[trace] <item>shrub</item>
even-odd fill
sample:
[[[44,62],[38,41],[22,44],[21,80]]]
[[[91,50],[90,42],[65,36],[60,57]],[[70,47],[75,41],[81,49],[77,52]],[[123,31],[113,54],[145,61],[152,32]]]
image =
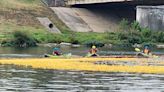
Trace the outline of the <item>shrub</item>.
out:
[[[88,47],[92,47],[94,45],[97,47],[103,47],[104,45],[104,43],[97,41],[88,41],[84,43],[86,44],[85,45]]]
[[[79,42],[76,38],[76,34],[72,33],[71,34],[69,37],[70,43],[75,44],[79,44]]]
[[[131,28],[131,29],[139,31],[141,31],[141,29],[142,29],[140,25],[137,21],[133,21],[135,22],[132,22],[130,26]]]
[[[118,40],[118,35],[116,33],[112,32],[106,32],[106,37],[104,38],[111,40]]]
[[[13,33],[14,39],[12,41],[15,47],[16,46],[21,47],[25,47],[36,46],[36,42],[30,34],[26,32],[22,31],[16,31],[14,32]]]
[[[153,35],[157,36],[155,37],[158,42],[163,43],[164,43],[164,32],[160,31],[157,33]]]
[[[6,47],[7,45],[7,47],[10,46],[8,47],[14,46],[14,45],[11,40],[7,39],[5,39],[1,41],[1,45],[2,47]]]
[[[115,33],[117,35],[112,36],[114,35],[110,33],[110,35],[108,32],[108,36],[107,36],[109,40],[113,39],[114,40],[118,40],[122,41],[123,44],[132,44],[132,45],[136,43],[138,44],[147,43],[159,43],[157,42],[163,43],[164,41],[164,32],[158,31],[153,31],[147,28],[142,28],[139,24],[139,23],[135,21],[130,24],[130,25],[129,27],[129,22],[127,20],[123,19],[120,23],[119,26],[120,30]]]
[[[125,31],[129,29],[130,28],[128,20],[124,19],[119,23],[119,30]]]
[[[152,34],[152,31],[147,28],[142,28],[141,33],[142,36],[146,38],[150,38]]]

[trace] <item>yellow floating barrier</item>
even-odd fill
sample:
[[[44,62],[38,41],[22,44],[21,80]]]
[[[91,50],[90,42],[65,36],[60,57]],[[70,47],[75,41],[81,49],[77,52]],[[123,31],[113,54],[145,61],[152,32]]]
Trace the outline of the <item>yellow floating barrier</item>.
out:
[[[60,59],[40,58],[27,58],[25,59],[0,59],[0,64],[6,65],[10,64],[24,66],[26,67],[31,66],[32,68],[47,69],[65,70],[82,71],[89,71],[106,72],[118,72],[135,73],[149,73],[164,74],[164,61],[161,61],[164,59],[156,58],[78,58]]]

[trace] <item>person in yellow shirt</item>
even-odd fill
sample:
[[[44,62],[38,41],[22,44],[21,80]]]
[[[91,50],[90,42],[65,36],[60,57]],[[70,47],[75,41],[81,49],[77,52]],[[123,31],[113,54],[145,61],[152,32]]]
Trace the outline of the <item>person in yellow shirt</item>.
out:
[[[91,57],[95,57],[98,56],[97,51],[98,53],[98,48],[97,50],[96,46],[93,45],[89,52]]]

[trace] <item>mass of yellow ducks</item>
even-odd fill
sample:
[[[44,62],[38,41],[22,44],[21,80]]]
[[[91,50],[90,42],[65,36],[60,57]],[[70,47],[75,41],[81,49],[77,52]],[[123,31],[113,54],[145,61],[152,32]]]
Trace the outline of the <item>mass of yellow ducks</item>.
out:
[[[52,59],[54,58],[31,58],[13,59],[0,59],[0,64],[3,65],[17,65],[27,67],[31,66],[29,67],[40,69],[49,69],[62,70],[85,71],[104,72],[116,72],[135,73],[149,73],[164,74],[164,58],[100,58],[96,57],[98,58],[67,58],[69,59],[58,58]]]

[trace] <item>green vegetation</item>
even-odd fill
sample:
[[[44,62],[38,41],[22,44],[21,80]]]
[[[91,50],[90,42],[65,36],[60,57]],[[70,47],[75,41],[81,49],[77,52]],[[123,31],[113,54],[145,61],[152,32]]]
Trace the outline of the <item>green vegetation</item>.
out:
[[[164,43],[164,32],[162,31],[153,31],[147,28],[144,28],[140,27],[139,22],[138,24],[135,20],[133,23],[129,23],[127,20],[123,20],[120,22],[119,31],[118,31],[114,33],[108,33],[108,39],[115,40],[116,40],[116,43],[122,42],[120,43],[130,45],[139,44],[143,44],[148,43],[152,44],[159,43]]]
[[[48,17],[61,31],[65,33],[69,33],[70,29],[62,23],[54,13],[53,11],[52,11],[44,5],[41,1],[42,0],[0,0],[0,38],[0,43],[5,47],[7,43],[10,47],[11,45],[10,43],[13,39],[13,33],[16,31],[26,31],[26,32],[31,34],[30,36],[36,40],[38,42],[45,43],[50,42],[54,42],[58,41],[58,39],[61,39],[61,36],[56,37],[57,39],[53,38],[49,38],[53,36],[53,33],[50,33],[42,26],[36,18],[37,17]],[[50,36],[48,35],[50,34]],[[5,45],[4,44],[5,42]]]
[[[69,42],[75,44],[85,44],[89,46],[94,44],[98,46],[103,46],[104,43],[117,44],[128,45],[126,46],[132,45],[138,43],[138,44],[153,43],[164,43],[164,32],[160,31],[152,31],[146,28],[141,28],[137,22],[130,23],[126,20],[122,20],[120,23],[118,28],[112,32],[100,33],[96,33],[92,32],[86,33],[72,32],[68,27],[64,25],[64,23],[60,21],[56,15],[48,8],[43,5],[40,0],[0,0],[0,12],[1,10],[0,17],[0,42],[2,46],[18,46],[22,47],[26,44],[26,46],[35,46],[37,42],[38,43],[52,43]],[[36,17],[47,17],[61,30],[63,34],[56,34],[49,32],[37,21]]]
[[[19,31],[15,31],[13,34],[14,38],[12,41],[13,41],[13,45],[16,46],[21,47],[25,47],[36,46],[36,42],[35,42],[34,38],[31,37],[30,34],[26,33],[28,32]]]

